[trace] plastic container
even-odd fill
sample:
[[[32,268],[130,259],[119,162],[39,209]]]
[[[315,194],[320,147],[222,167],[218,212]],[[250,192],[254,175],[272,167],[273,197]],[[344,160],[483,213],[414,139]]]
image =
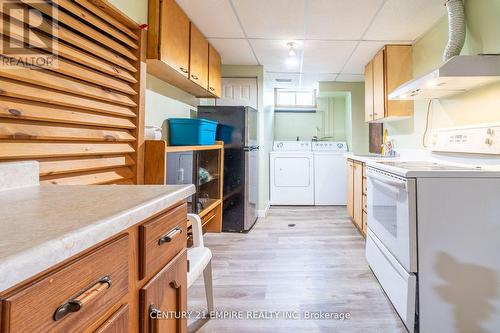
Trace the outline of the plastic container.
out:
[[[215,144],[216,136],[217,122],[205,119],[183,118],[172,118],[168,119],[169,127],[169,144],[173,146],[203,145],[211,145]]]
[[[219,124],[218,123],[216,136],[217,140],[222,141],[226,144],[230,144],[232,141],[232,139],[233,127],[227,125]]]

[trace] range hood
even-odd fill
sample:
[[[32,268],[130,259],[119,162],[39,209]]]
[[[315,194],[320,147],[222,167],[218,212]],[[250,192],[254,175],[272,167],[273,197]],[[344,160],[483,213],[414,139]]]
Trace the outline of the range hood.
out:
[[[389,94],[389,100],[409,100],[439,98],[449,97],[455,94],[462,93],[471,89],[500,80],[500,55],[464,55],[462,56],[455,56],[448,60],[439,68],[421,77],[412,80],[402,85]]]

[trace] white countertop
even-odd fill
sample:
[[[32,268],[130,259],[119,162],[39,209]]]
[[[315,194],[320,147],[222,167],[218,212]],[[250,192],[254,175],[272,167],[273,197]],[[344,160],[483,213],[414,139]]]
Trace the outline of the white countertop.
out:
[[[393,161],[401,159],[398,157],[385,157],[380,155],[374,154],[357,154],[350,152],[345,154],[346,158],[347,158],[365,163],[369,162],[386,161]]]
[[[47,185],[45,186],[32,186],[0,191],[0,291],[5,290],[26,279],[43,271],[100,242],[117,234],[193,194],[195,190],[194,185],[150,186],[125,185],[115,186],[95,185],[71,186]]]

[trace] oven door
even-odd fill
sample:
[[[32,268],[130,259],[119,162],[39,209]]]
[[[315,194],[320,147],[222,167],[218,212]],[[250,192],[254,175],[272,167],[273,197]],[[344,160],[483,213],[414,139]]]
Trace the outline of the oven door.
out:
[[[386,248],[408,272],[417,272],[416,216],[416,192],[415,179],[407,179],[368,166],[367,171],[367,195],[368,227],[376,236]]]

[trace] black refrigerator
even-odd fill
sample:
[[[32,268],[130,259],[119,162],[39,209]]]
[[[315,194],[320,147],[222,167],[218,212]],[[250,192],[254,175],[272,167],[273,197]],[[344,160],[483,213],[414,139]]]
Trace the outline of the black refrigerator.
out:
[[[257,218],[258,160],[259,150],[257,134],[258,118],[257,110],[250,107],[240,106],[198,106],[197,117],[216,121],[230,129],[228,138],[225,142],[224,149],[224,173],[223,196],[223,213],[222,230],[228,232],[248,232],[256,222]]]

